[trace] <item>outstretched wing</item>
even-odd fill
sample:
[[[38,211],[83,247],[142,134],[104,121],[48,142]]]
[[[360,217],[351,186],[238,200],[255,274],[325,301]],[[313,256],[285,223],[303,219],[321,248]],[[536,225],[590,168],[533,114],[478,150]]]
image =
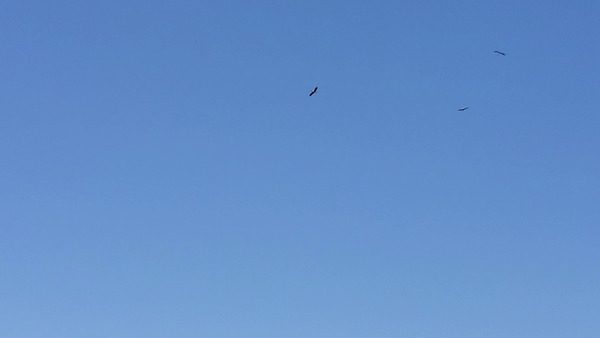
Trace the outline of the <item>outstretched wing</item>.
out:
[[[500,51],[496,51],[498,50],[494,51],[496,53],[500,55],[501,55],[505,56],[506,54]]]
[[[309,95],[310,96],[312,96],[315,92],[316,94],[316,92],[318,88],[319,87],[315,87]]]

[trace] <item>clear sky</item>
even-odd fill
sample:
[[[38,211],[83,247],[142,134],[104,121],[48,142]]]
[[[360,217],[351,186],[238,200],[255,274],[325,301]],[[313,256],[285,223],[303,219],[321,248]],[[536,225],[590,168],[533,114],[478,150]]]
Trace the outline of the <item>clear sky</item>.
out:
[[[115,0],[89,1],[3,0],[0,19],[0,336],[13,338],[120,337],[313,338],[396,337],[597,337],[600,330],[600,2],[596,0],[408,1],[199,1]]]

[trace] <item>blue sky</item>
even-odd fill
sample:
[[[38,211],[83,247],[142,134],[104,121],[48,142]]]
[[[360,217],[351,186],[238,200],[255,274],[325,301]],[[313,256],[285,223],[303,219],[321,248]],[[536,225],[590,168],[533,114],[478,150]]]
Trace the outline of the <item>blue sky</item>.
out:
[[[0,336],[14,337],[598,337],[600,309],[600,160],[598,156],[600,114],[600,3],[596,1],[153,1],[7,1],[0,12],[0,111],[0,230]],[[317,95],[307,96],[318,85]]]

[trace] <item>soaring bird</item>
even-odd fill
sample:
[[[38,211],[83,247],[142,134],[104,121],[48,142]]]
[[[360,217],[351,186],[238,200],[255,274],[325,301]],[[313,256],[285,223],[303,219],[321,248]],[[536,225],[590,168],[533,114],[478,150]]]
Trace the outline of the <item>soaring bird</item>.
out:
[[[312,92],[308,95],[311,96],[317,92],[318,87],[316,87],[311,91]]]
[[[500,55],[505,56],[506,56],[506,54],[500,51],[495,50],[494,52]]]
[[[470,107],[465,107],[458,109],[458,111],[464,111],[468,109]]]

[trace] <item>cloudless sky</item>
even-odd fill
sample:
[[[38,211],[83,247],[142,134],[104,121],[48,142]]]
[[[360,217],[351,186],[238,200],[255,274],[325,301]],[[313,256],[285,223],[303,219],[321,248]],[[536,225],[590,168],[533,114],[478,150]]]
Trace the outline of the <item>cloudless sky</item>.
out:
[[[600,330],[600,19],[600,1],[499,1],[187,1],[127,0],[79,1],[4,0],[0,18],[0,337],[145,337],[324,337],[597,337]]]

